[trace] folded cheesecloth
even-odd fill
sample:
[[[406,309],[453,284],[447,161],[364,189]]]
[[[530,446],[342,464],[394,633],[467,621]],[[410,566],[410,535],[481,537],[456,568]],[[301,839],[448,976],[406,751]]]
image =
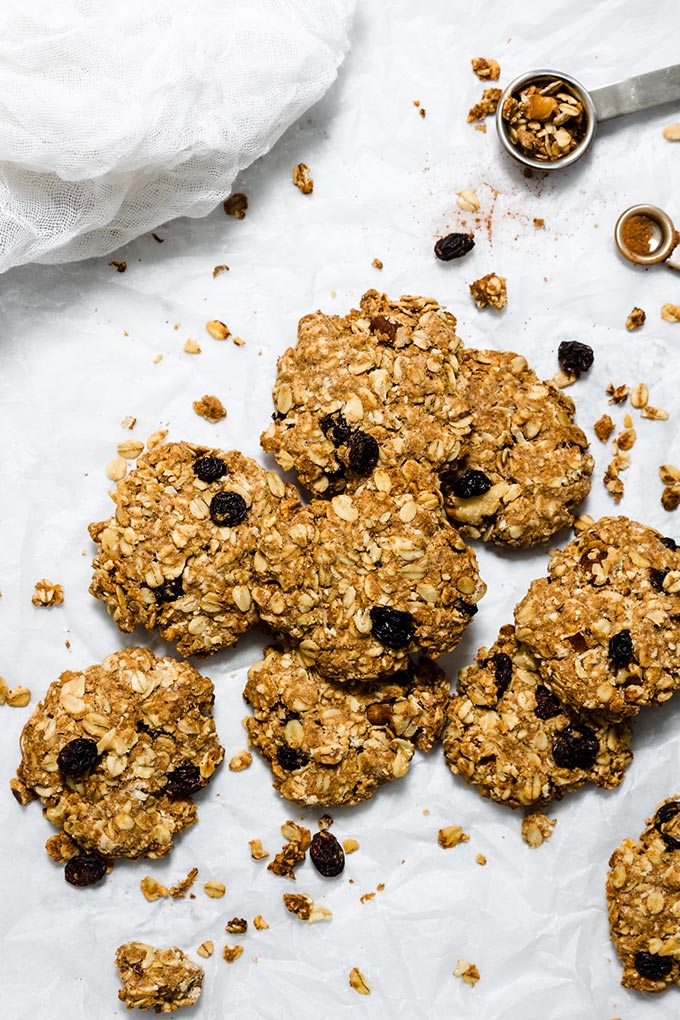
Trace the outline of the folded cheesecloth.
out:
[[[177,216],[202,217],[229,194],[236,174],[270,149],[286,128],[326,92],[349,46],[348,33],[356,0],[195,0],[190,4],[161,0],[117,0],[113,5],[94,0],[4,1],[0,8],[0,272],[26,262],[56,263],[106,254],[133,238]]]

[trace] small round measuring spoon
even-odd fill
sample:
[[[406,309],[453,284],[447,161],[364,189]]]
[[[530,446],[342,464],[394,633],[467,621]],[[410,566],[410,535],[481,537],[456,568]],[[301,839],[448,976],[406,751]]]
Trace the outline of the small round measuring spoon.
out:
[[[619,217],[615,226],[614,235],[616,244],[621,254],[628,260],[639,265],[648,266],[667,261],[680,242],[680,237],[667,213],[657,206],[646,204],[639,204],[627,208]],[[680,268],[680,264],[668,261],[670,268]]]
[[[586,152],[593,140],[598,123],[680,98],[680,63],[665,68],[633,77],[590,91],[574,77],[555,70],[545,69],[530,71],[514,79],[502,92],[496,112],[496,127],[501,144],[511,156],[529,168],[549,171],[563,168],[572,164]]]

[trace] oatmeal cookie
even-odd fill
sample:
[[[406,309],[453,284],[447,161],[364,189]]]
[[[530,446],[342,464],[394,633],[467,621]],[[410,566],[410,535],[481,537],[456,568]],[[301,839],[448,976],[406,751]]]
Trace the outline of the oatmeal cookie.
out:
[[[448,516],[465,535],[504,545],[527,547],[546,541],[551,535],[574,520],[573,509],[588,495],[593,464],[585,434],[574,422],[574,402],[551,382],[541,382],[522,356],[511,352],[460,350],[460,384],[472,415],[472,432],[463,440],[460,458],[440,476]]]
[[[224,452],[181,442],[159,445],[140,457],[135,468],[111,493],[117,510],[109,520],[89,525],[89,532],[98,547],[90,593],[103,601],[121,630],[129,633],[140,623],[150,630],[157,627],[162,637],[176,644],[182,655],[206,654],[232,644],[259,620],[251,598],[255,542],[286,500],[298,500],[294,488],[237,451]]]
[[[528,645],[539,660],[541,671],[554,694],[578,709],[601,710],[614,721],[637,713],[641,706],[667,701],[680,684],[676,654],[680,643],[680,555],[672,539],[626,518],[602,518],[551,559],[549,578],[536,579],[514,611],[518,639]]]
[[[431,298],[405,296],[396,302],[372,289],[361,298],[360,308],[343,317],[316,312],[303,318],[299,324],[297,345],[280,356],[273,394],[276,411],[273,422],[261,437],[261,444],[285,470],[296,469],[300,482],[315,495],[332,495],[354,489],[379,472],[415,463],[435,475],[447,462],[458,457],[461,438],[469,431],[468,408],[457,386],[459,339],[455,334],[456,320]]]
[[[127,648],[80,672],[65,671],[52,685],[21,732],[22,759],[12,784],[16,798],[25,805],[36,795],[41,799],[47,819],[66,833],[84,851],[107,858],[162,857],[170,851],[174,835],[197,821],[197,810],[190,796],[206,785],[225,755],[216,733],[212,715],[214,692],[212,683],[187,663],[168,658],[158,658],[145,648]]]
[[[116,951],[115,962],[122,984],[117,996],[130,1009],[153,1009],[157,1013],[170,1013],[181,1007],[195,1005],[201,994],[204,975],[203,968],[193,962],[177,947],[162,949],[140,942],[131,942],[120,946]]]
[[[243,720],[251,745],[259,749],[272,769],[275,789],[285,798],[303,805],[352,805],[372,797],[380,785],[406,774],[415,748],[428,751],[442,730],[450,688],[444,672],[427,658],[375,684],[326,681],[306,668],[296,650],[281,651],[267,648],[264,659],[250,668],[243,698],[252,706],[253,715]]]
[[[436,656],[452,649],[459,640],[487,587],[479,576],[475,556],[441,514],[421,507],[409,493],[395,496],[362,488],[353,494],[344,493],[327,500],[312,500],[307,506],[282,513],[261,536],[254,563],[260,579],[252,594],[264,621],[299,644],[303,662],[328,678],[370,680],[402,668],[409,654],[419,649]]]
[[[672,984],[680,984],[680,936],[678,930],[678,916],[680,912],[680,801],[668,799],[660,805],[637,842],[628,838],[612,853],[606,887],[611,938],[623,966],[622,986],[644,992],[662,992]]]
[[[458,681],[458,693],[451,698],[448,711],[448,724],[443,737],[444,752],[452,773],[461,775],[484,796],[515,807],[540,804],[558,798],[589,781],[606,788],[618,787],[632,758],[630,723],[613,724],[595,713],[580,715],[562,704],[546,687],[536,662],[530,652],[517,641],[514,627],[505,625],[492,648],[480,648],[474,663],[461,671]]]

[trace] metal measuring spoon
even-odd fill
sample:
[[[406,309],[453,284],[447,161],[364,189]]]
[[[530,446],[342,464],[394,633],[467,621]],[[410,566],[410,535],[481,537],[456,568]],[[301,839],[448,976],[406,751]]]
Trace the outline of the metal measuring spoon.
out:
[[[621,254],[628,260],[639,265],[647,266],[666,261],[671,268],[680,269],[680,264],[670,261],[669,257],[680,242],[680,235],[676,230],[668,214],[657,206],[645,204],[640,204],[628,208],[619,217],[616,224],[614,234],[616,244]],[[627,239],[626,226],[636,216],[650,221],[652,232],[650,251],[642,253],[631,246]]]
[[[589,91],[576,78],[558,71],[542,69],[528,72],[515,78],[502,92],[496,112],[496,125],[499,138],[506,151],[515,159],[527,167],[548,171],[563,168],[572,164],[584,154],[592,142],[598,122],[635,112],[680,98],[680,63],[665,68],[633,77]],[[526,154],[510,139],[508,122],[503,119],[502,112],[506,99],[530,84],[546,84],[550,81],[559,81],[565,83],[581,102],[585,113],[586,126],[584,135],[573,150],[563,157],[553,160],[540,160]]]

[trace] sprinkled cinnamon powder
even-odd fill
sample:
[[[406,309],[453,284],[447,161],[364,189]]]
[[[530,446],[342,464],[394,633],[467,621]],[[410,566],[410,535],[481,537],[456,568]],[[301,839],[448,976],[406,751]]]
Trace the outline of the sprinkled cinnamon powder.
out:
[[[622,227],[621,234],[622,239],[627,247],[636,254],[641,256],[648,255],[651,249],[650,243],[655,235],[655,223],[650,217],[641,214],[632,216],[625,221]]]

